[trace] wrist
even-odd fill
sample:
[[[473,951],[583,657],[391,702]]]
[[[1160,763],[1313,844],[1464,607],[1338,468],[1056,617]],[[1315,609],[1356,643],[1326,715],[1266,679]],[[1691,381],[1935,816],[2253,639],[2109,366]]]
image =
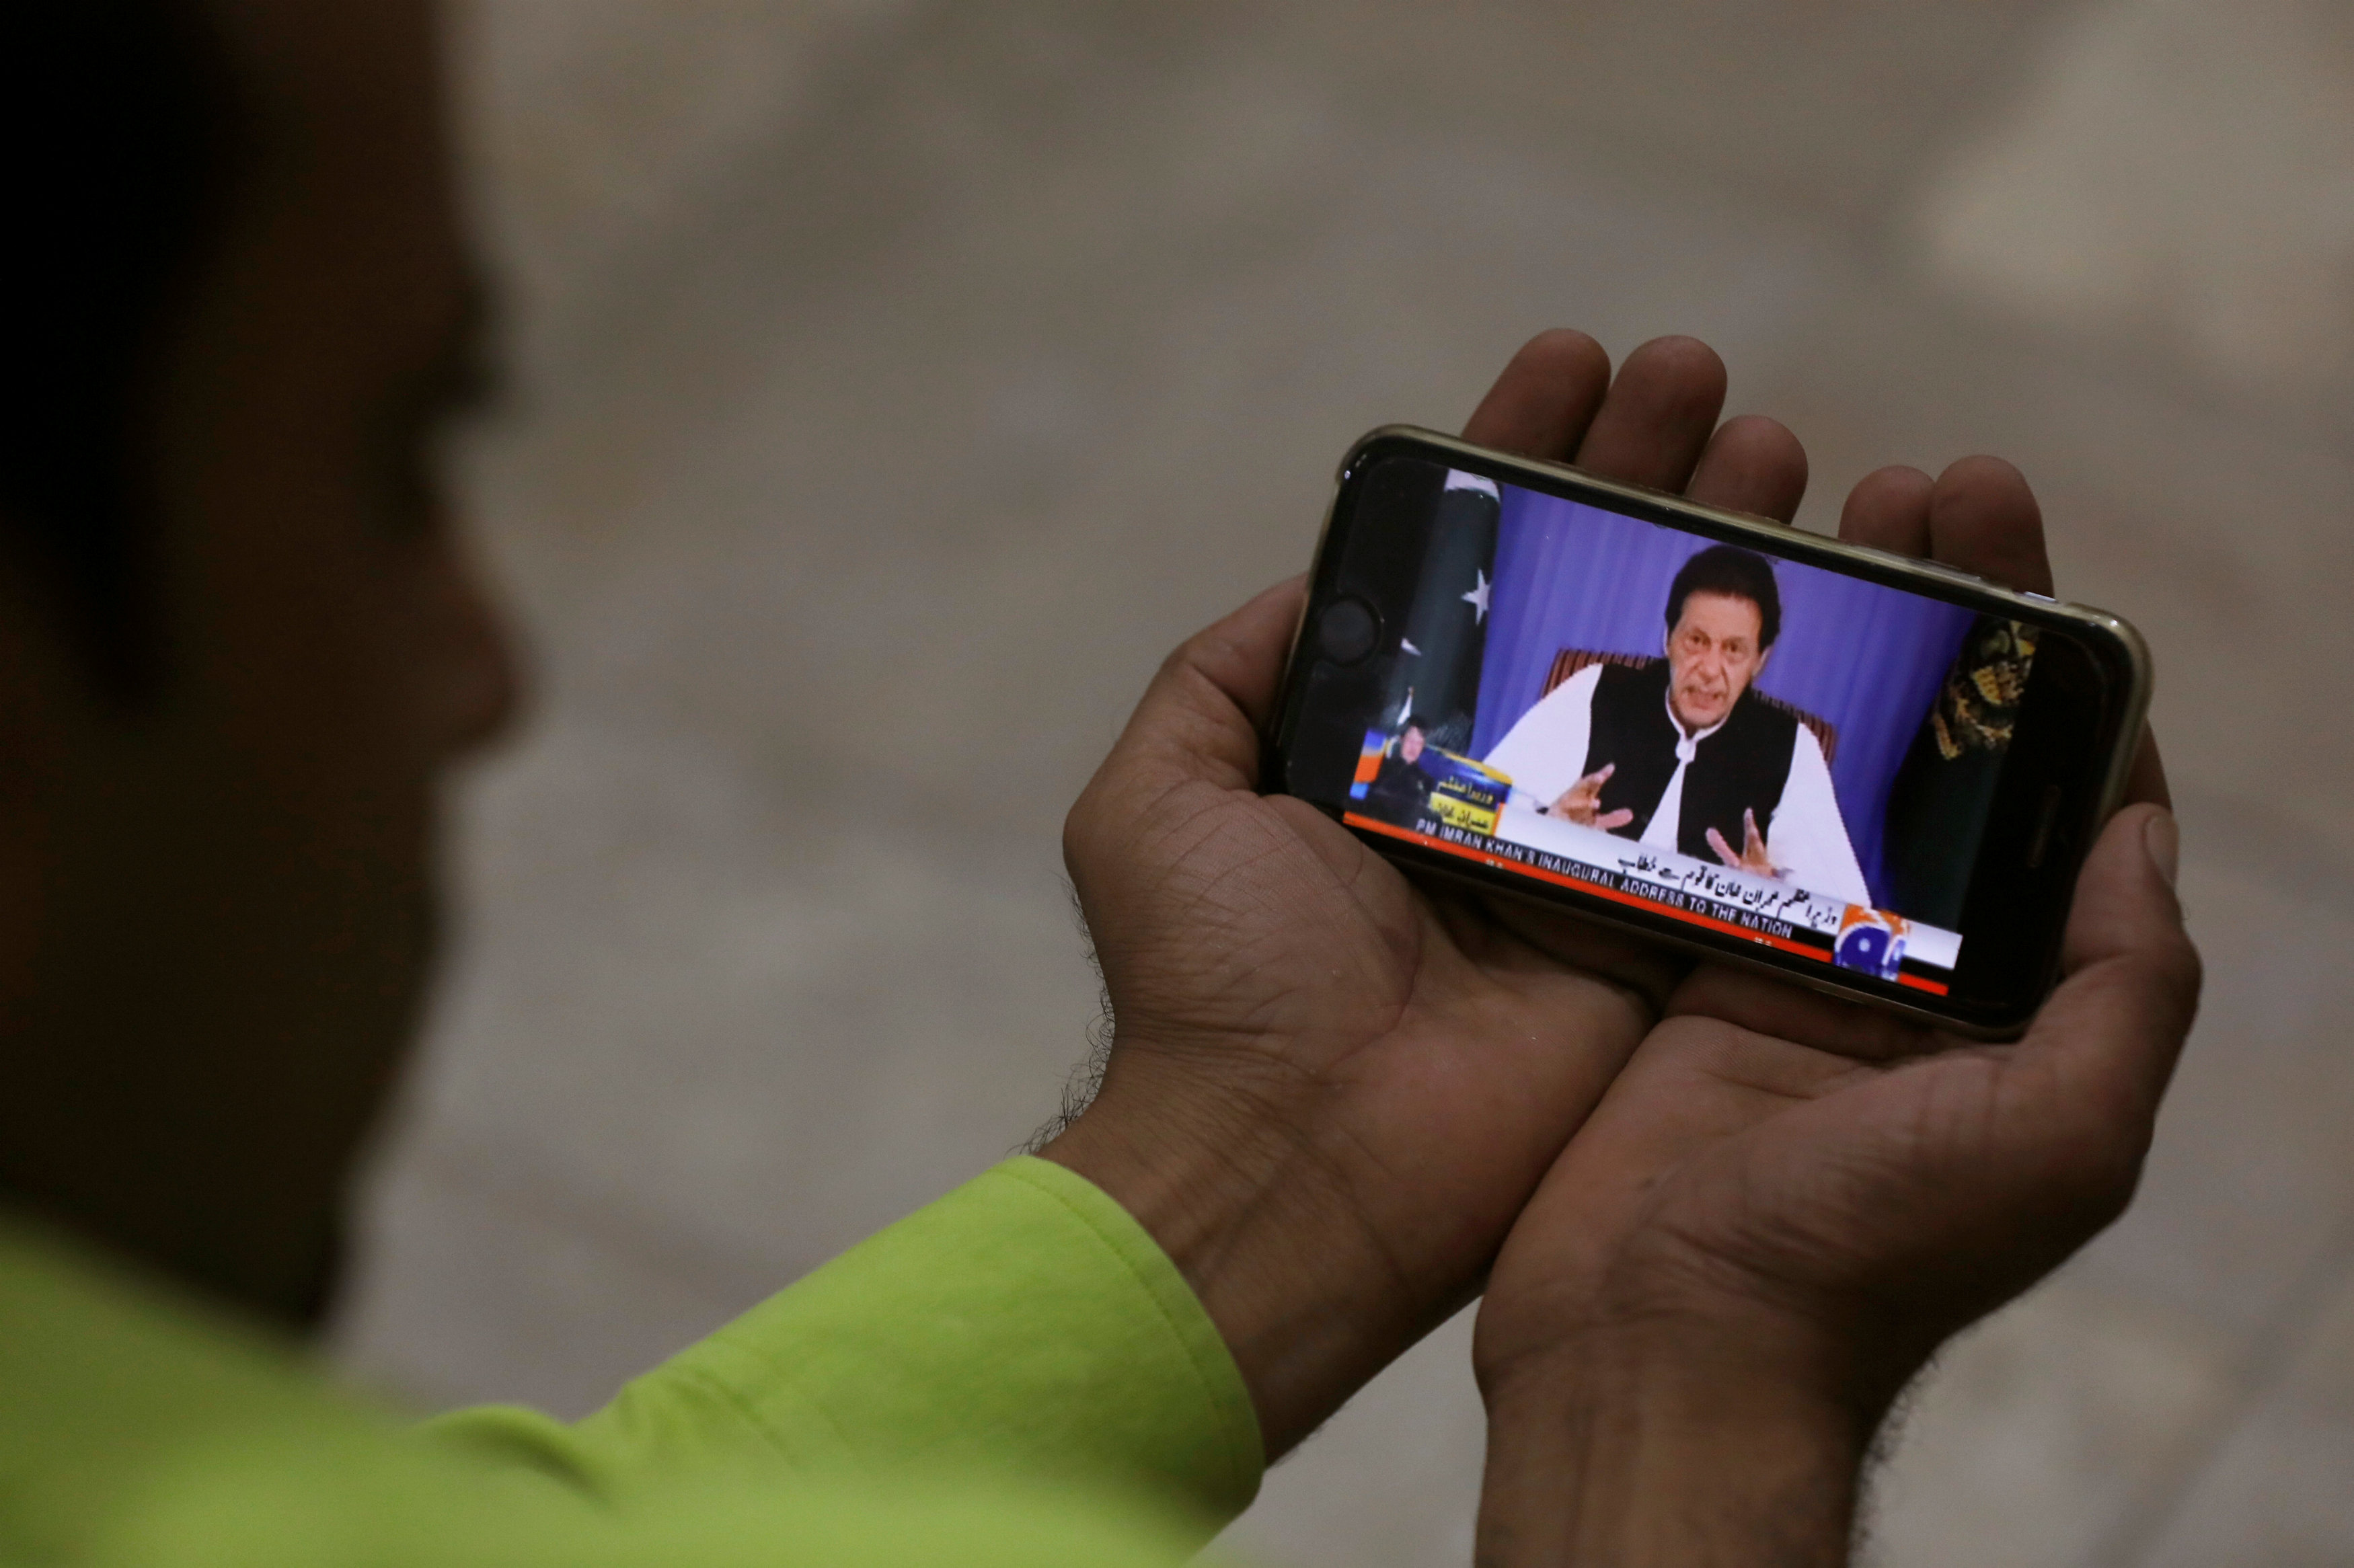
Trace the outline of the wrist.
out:
[[[1329,1160],[1302,1144],[1284,1118],[1254,1110],[1246,1097],[1208,1100],[1178,1087],[1113,1083],[1039,1154],[1087,1178],[1128,1210],[1177,1266],[1229,1348],[1253,1400],[1268,1458],[1279,1457],[1320,1425],[1353,1391],[1461,1301],[1425,1301],[1418,1287],[1444,1285],[1410,1278],[1381,1244]]]
[[[1753,1319],[1595,1330],[1553,1352],[1481,1372],[1490,1420],[1490,1453],[1480,1515],[1479,1560],[1484,1568],[1509,1568],[1520,1563],[1608,1562],[1627,1568],[1725,1561],[1777,1568],[1845,1563],[1862,1466],[1885,1402],[1860,1397],[1820,1337]]]

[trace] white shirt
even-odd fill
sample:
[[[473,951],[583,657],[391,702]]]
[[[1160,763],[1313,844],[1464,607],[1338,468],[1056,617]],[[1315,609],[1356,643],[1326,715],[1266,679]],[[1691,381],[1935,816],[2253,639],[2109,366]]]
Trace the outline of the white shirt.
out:
[[[1781,798],[1773,810],[1766,847],[1779,876],[1808,891],[1868,906],[1872,901],[1848,836],[1821,748],[1810,730],[1799,725]],[[1513,798],[1523,806],[1548,807],[1582,777],[1589,744],[1592,700],[1605,666],[1597,663],[1579,672],[1532,707],[1482,760],[1511,779]],[[1677,736],[1677,767],[1640,839],[1643,844],[1674,853],[1678,848],[1684,777],[1699,744],[1719,726],[1688,736],[1670,708]]]

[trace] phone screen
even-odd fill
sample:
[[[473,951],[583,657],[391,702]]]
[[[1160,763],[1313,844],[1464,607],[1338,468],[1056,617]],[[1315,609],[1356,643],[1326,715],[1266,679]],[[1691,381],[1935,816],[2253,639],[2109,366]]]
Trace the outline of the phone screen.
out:
[[[1418,557],[1373,566],[1413,585],[1382,614],[1347,597],[1327,602],[1313,633],[1331,647],[1367,644],[1345,689],[1354,714],[1331,715],[1357,743],[1338,811],[1351,827],[1937,997],[1947,995],[1965,948],[1971,881],[2020,714],[2035,676],[2038,626],[1592,503],[1410,458],[1386,458],[1371,476],[1345,550]]]

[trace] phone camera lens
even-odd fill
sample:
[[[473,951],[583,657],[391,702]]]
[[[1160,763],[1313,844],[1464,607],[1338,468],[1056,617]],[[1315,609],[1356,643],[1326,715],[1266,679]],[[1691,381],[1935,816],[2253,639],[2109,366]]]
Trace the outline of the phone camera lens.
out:
[[[1320,618],[1318,630],[1320,647],[1324,659],[1344,665],[1353,665],[1364,660],[1379,642],[1379,620],[1373,609],[1359,599],[1344,598],[1329,604]]]

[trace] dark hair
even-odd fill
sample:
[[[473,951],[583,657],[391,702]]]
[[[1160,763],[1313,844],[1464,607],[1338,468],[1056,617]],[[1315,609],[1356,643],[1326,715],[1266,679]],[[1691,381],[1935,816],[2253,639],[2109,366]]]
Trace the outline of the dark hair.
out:
[[[1771,648],[1778,637],[1781,611],[1777,584],[1771,566],[1764,556],[1744,548],[1720,543],[1699,551],[1686,561],[1673,580],[1665,612],[1666,626],[1670,633],[1681,620],[1687,599],[1696,591],[1749,599],[1757,607],[1761,620],[1760,650]]]
[[[148,408],[156,357],[209,237],[231,138],[225,61],[191,8],[174,0],[37,0],[11,7],[0,27],[0,139],[11,151],[6,192],[16,239],[8,248],[0,342],[0,527],[14,535],[34,565],[59,579],[59,599],[103,684],[125,696],[152,683],[158,659],[145,559],[154,505]]]
[[[1408,715],[1398,726],[1398,732],[1402,735],[1406,729],[1415,729],[1422,731],[1426,736],[1429,735],[1433,726],[1426,722],[1420,714]]]

